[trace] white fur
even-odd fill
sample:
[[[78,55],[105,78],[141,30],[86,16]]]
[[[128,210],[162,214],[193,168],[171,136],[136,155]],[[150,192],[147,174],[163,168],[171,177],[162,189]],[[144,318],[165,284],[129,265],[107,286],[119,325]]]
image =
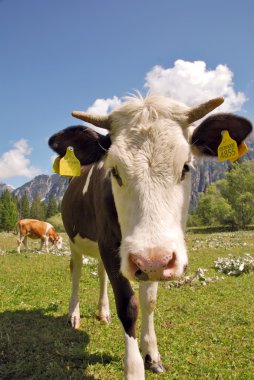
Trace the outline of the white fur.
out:
[[[83,238],[78,234],[74,237],[74,241],[73,243],[70,239],[70,245],[71,251],[82,256],[83,255],[87,255],[85,248],[86,248],[88,239],[87,238]],[[91,250],[92,254],[91,257],[99,259],[100,257],[97,250]]]
[[[50,223],[46,222],[46,226],[45,235],[46,236],[48,232],[52,227],[53,229],[53,227]]]
[[[69,317],[71,324],[74,328],[79,328],[80,324],[79,292],[79,283],[81,274],[82,262],[82,256],[86,254],[85,248],[87,243],[87,239],[82,238],[79,234],[74,238],[74,242],[70,241],[70,247],[72,256],[72,292],[70,301],[69,306]],[[92,257],[99,259],[98,268],[98,272],[100,284],[100,289],[98,307],[99,308],[98,315],[100,320],[108,324],[110,320],[110,313],[108,297],[107,290],[108,281],[108,277],[105,270],[102,262],[100,259],[98,253],[93,251],[94,255]]]
[[[62,245],[63,239],[62,241],[62,236],[59,236],[59,238],[55,243],[55,244],[58,249],[62,249]]]
[[[94,166],[92,166],[89,171],[89,172],[87,176],[86,182],[83,189],[83,195],[85,195],[88,189],[90,181]]]
[[[144,363],[139,351],[137,339],[132,337],[131,337],[125,333],[125,353],[124,364],[125,376],[125,380],[145,380]]]
[[[107,168],[116,168],[124,185],[120,186],[117,180],[112,180],[113,191],[122,235],[122,243],[120,248],[121,262],[121,271],[128,278],[133,280],[128,261],[129,252],[145,254],[151,249],[158,248],[176,253],[176,265],[171,276],[178,276],[182,275],[184,267],[188,262],[186,248],[184,240],[184,231],[190,195],[190,173],[186,174],[185,179],[181,181],[183,166],[191,161],[191,152],[186,133],[186,106],[161,97],[150,96],[145,99],[133,99],[111,114],[112,130],[112,145],[108,153],[105,164]]]
[[[107,323],[111,322],[110,321],[110,313],[108,295],[107,289],[108,287],[108,277],[104,267],[103,262],[99,259],[98,266],[98,272],[100,283],[100,290],[98,306],[99,312],[98,316],[101,321]]]
[[[157,344],[157,340],[154,328],[154,311],[156,303],[157,296],[158,282],[144,282],[140,284],[139,291],[139,297],[141,309],[142,316],[141,333],[141,351],[144,357],[148,354],[150,355],[152,361],[156,363],[160,363],[160,356],[158,350]]]

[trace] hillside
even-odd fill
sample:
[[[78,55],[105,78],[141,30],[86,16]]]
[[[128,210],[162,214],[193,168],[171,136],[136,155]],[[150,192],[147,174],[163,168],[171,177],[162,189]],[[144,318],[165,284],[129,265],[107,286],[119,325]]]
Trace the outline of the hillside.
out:
[[[61,200],[66,189],[68,183],[68,179],[55,174],[49,176],[47,175],[41,175],[37,176],[32,180],[26,183],[22,186],[18,188],[13,191],[13,195],[17,196],[18,198],[22,197],[26,192],[31,203],[36,193],[39,193],[41,198],[47,202],[51,196],[55,196],[57,200]]]

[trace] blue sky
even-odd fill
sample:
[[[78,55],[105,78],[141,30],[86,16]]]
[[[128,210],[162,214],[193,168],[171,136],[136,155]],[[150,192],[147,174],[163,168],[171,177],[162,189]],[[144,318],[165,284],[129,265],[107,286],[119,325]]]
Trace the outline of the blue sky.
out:
[[[253,47],[254,25],[253,20],[254,4],[252,0],[233,1],[177,0],[106,0],[0,0],[0,168],[0,181],[18,187],[38,174],[51,174],[52,153],[47,144],[48,138],[59,129],[79,123],[69,115],[73,109],[90,109],[100,113],[107,112],[122,101],[122,97],[136,89],[144,93],[148,90],[174,97],[188,104],[206,100],[211,96],[225,95],[226,101],[223,111],[234,111],[254,120],[254,51]]]

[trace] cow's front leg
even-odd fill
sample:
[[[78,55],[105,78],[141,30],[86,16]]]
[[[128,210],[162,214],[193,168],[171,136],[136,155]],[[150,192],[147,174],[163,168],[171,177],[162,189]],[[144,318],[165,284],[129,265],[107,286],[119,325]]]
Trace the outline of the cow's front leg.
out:
[[[100,288],[99,300],[98,304],[99,312],[98,316],[99,320],[107,324],[110,323],[110,313],[108,295],[107,289],[108,287],[108,277],[106,272],[102,261],[100,260],[98,263],[98,269]]]
[[[28,250],[27,241],[27,236],[25,236],[23,240],[23,242],[26,252]]]
[[[46,251],[48,254],[49,250],[49,238],[47,235],[45,238],[45,245]]]
[[[154,309],[156,304],[158,284],[157,282],[145,282],[140,284],[139,290],[139,294],[141,310],[142,315],[141,336],[141,350],[144,357],[145,364],[145,368],[151,370],[155,373],[160,373],[165,371],[160,359],[160,355],[158,351],[157,340],[154,327]]]
[[[124,366],[125,380],[144,380],[145,378],[144,362],[140,353],[136,333],[136,323],[138,315],[138,302],[136,298],[130,285],[129,281],[124,278],[119,274],[118,281],[113,284],[112,285],[114,291],[115,297],[118,316],[122,323],[124,329],[125,341],[125,349]]]
[[[40,240],[40,246],[39,250],[42,251],[44,244],[45,240],[43,236]]]
[[[130,284],[130,282],[120,274],[120,261],[118,255],[114,252],[117,252],[117,249],[112,250],[103,249],[100,246],[100,250],[104,265],[111,283],[113,290],[116,303],[117,313],[124,329],[125,343],[124,372],[125,376],[125,380],[145,380],[144,362],[140,353],[136,333],[136,323],[138,315],[138,303]]]
[[[17,240],[18,245],[17,249],[18,253],[20,253],[22,244],[24,239],[24,236],[20,236],[20,239]]]
[[[81,274],[82,262],[82,255],[72,251],[72,255],[70,263],[70,269],[72,281],[72,289],[70,301],[69,306],[69,323],[70,323],[72,327],[76,329],[80,327],[80,318],[79,297],[79,283]]]

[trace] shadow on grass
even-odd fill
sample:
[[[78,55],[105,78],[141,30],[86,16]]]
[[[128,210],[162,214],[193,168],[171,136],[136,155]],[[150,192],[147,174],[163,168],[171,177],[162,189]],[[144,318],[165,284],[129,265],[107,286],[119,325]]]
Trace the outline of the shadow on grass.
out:
[[[109,363],[114,359],[110,356],[105,354],[99,355],[94,354],[90,355],[85,351],[86,347],[89,342],[89,336],[85,333],[81,331],[71,329],[66,322],[68,317],[53,317],[45,315],[45,310],[38,310],[28,311],[23,310],[13,311],[6,311],[0,314],[0,378],[4,380],[11,379],[25,379],[27,380],[50,379],[54,380],[75,379],[95,380],[94,376],[86,376],[86,367],[91,364],[101,363],[105,365]]]

